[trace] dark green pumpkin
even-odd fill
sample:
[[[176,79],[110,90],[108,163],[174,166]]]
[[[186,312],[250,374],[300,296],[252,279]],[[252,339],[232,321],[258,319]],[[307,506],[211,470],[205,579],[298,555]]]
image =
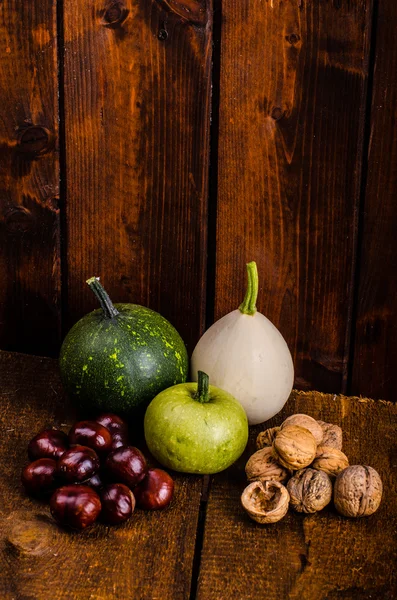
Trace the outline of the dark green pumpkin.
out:
[[[144,407],[161,391],[173,385],[186,381],[188,370],[188,357],[184,342],[174,327],[158,313],[148,308],[133,304],[113,304],[97,278],[91,278],[87,282],[99,300],[101,308],[86,315],[74,325],[67,335],[62,345],[60,356],[60,368],[62,381],[68,393],[75,397],[78,405],[119,413],[130,413],[138,407]]]

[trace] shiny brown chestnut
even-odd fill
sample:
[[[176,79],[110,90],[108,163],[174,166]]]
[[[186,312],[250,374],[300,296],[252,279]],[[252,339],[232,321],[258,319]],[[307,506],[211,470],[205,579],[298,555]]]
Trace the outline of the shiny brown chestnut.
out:
[[[89,447],[81,446],[75,446],[65,452],[57,462],[57,474],[62,480],[70,483],[77,482],[81,482],[91,478],[100,468],[100,461],[95,451]]]
[[[122,432],[128,435],[128,426],[126,422],[117,415],[110,413],[103,413],[95,419],[95,421],[106,428],[112,433],[118,432]]]
[[[50,507],[51,513],[54,518],[59,524],[76,529],[82,530],[95,522],[101,511],[101,503],[98,494],[91,487],[84,485],[68,485],[62,487],[55,491],[50,500]]]
[[[115,450],[124,446],[128,446],[129,442],[129,440],[128,435],[121,432],[117,432],[111,433],[112,437],[111,450]]]
[[[146,461],[142,453],[136,448],[132,446],[124,446],[112,451],[107,457],[105,464],[105,472],[111,481],[119,483],[123,483],[131,488],[137,485],[146,476],[147,470],[147,466]]]
[[[135,508],[135,499],[133,494],[129,488],[125,485],[120,483],[116,483],[105,486],[100,495],[102,507],[101,516],[101,520],[106,523],[112,525],[118,524],[123,522],[130,518]]]
[[[174,482],[170,475],[161,469],[155,468],[149,470],[146,477],[138,486],[134,488],[134,494],[136,501],[138,507],[148,510],[153,510],[162,509],[169,505],[172,499],[174,491]]]
[[[21,479],[27,493],[34,496],[44,496],[53,492],[56,488],[57,482],[56,484],[55,476],[57,463],[54,459],[46,458],[41,458],[28,465],[23,469]]]
[[[101,455],[105,454],[111,450],[112,442],[112,435],[110,431],[102,425],[94,421],[89,421],[81,421],[75,424],[69,431],[69,440],[71,445],[83,445],[91,448]]]
[[[69,448],[69,443],[68,436],[63,431],[56,429],[46,429],[37,434],[28,444],[28,455],[31,461],[41,458],[50,458],[56,460],[62,456],[65,451]]]
[[[127,423],[117,415],[110,413],[104,413],[97,418],[96,421],[97,422],[108,429],[111,433],[112,439],[111,449],[113,450],[129,444],[128,427]]]

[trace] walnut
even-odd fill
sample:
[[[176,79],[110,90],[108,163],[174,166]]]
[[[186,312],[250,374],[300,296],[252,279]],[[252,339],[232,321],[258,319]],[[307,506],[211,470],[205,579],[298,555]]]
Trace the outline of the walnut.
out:
[[[259,450],[252,455],[248,461],[245,468],[246,474],[249,481],[259,480],[264,481],[269,480],[278,481],[284,484],[288,479],[291,473],[286,469],[278,464],[272,454],[272,447],[266,447],[260,450]]]
[[[282,423],[281,428],[288,426],[295,425],[308,429],[313,435],[315,439],[317,444],[321,444],[323,439],[323,430],[316,420],[310,416],[305,414],[294,414],[289,417]]]
[[[279,431],[280,427],[273,427],[259,433],[256,440],[256,446],[257,450],[259,450],[265,447],[271,447],[275,436],[278,431]]]
[[[335,448],[341,450],[342,448],[342,429],[337,425],[329,423],[319,420],[318,424],[322,427],[324,436],[323,438],[322,445]]]
[[[284,517],[288,510],[289,502],[289,494],[285,486],[276,481],[266,481],[263,483],[259,481],[255,481],[247,486],[243,492],[241,498],[242,505],[251,518],[261,524],[277,522]]]
[[[312,462],[315,457],[317,445],[316,441],[313,435],[308,429],[295,425],[287,425],[281,429],[277,433],[272,446],[272,452],[275,459],[283,466],[288,469],[298,470],[307,466]]]
[[[335,448],[322,445],[317,447],[316,456],[311,466],[315,469],[327,473],[331,478],[335,478],[341,471],[349,466],[349,462],[347,456],[341,451]]]
[[[337,510],[340,514],[349,517],[361,517],[373,514],[378,508],[380,504],[382,496],[382,482],[380,477],[376,470],[369,466],[354,465],[348,467],[337,476],[334,487],[334,503]]]
[[[297,512],[312,513],[321,510],[331,501],[332,495],[332,484],[328,475],[324,472],[309,468],[305,468],[298,471],[289,481],[287,486],[290,496],[290,504]]]

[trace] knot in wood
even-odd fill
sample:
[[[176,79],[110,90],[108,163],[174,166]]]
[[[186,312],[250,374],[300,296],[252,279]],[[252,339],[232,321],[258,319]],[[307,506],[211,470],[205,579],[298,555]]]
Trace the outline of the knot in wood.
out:
[[[112,27],[116,27],[125,21],[129,13],[129,11],[125,6],[123,2],[118,1],[114,1],[109,3],[102,13],[102,20],[104,26]]]
[[[271,112],[271,116],[275,121],[279,121],[284,115],[285,113],[286,112],[281,109],[283,108],[278,107],[273,107],[272,111]]]
[[[300,41],[300,37],[299,35],[295,33],[292,33],[287,36],[286,35],[286,39],[291,45],[295,45]]]
[[[27,232],[33,229],[33,220],[31,212],[23,206],[15,206],[8,210],[5,216],[5,224],[7,229],[12,233]]]
[[[20,130],[18,134],[18,152],[25,154],[32,154],[34,155],[43,154],[49,150],[51,145],[51,134],[46,128],[39,126],[31,125]]]

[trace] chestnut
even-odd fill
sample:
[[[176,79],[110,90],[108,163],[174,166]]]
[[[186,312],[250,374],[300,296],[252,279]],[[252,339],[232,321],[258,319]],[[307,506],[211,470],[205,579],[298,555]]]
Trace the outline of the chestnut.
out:
[[[63,431],[56,429],[46,429],[37,434],[28,444],[28,454],[31,461],[41,458],[47,458],[56,459],[60,458],[69,446],[68,437]]]
[[[77,445],[81,445],[89,447],[96,451],[99,454],[105,454],[111,450],[112,440],[112,435],[109,430],[102,425],[94,421],[80,421],[71,428],[69,432],[69,438],[70,444]]]
[[[54,518],[59,524],[80,530],[84,529],[93,523],[99,515],[101,510],[101,504],[99,496],[92,488],[85,485],[68,485],[62,487],[55,491],[50,500],[50,507],[51,513]]]
[[[28,465],[23,469],[21,479],[27,493],[36,496],[44,496],[54,491],[56,487],[56,483],[55,476],[57,463],[54,459],[46,458],[41,458]]]
[[[169,505],[172,499],[174,491],[174,482],[170,475],[161,469],[155,468],[149,470],[145,478],[138,486],[134,488],[134,495],[138,506],[143,509],[150,510],[155,510],[164,508]]]
[[[111,433],[112,437],[111,450],[114,450],[120,448],[124,446],[128,446],[129,441],[128,436],[128,435],[121,432],[117,432]]]
[[[101,520],[108,524],[113,525],[121,523],[127,520],[133,513],[135,506],[135,499],[133,494],[129,488],[125,485],[120,483],[114,483],[106,486],[101,492],[100,496],[102,507],[101,516]]]
[[[106,428],[112,433],[118,432],[122,432],[126,434],[128,433],[128,426],[126,422],[118,416],[114,414],[110,413],[103,413],[95,419],[95,421]]]
[[[123,446],[128,446],[129,441],[128,436],[128,427],[126,422],[122,419],[116,415],[111,413],[104,413],[97,418],[96,421],[97,422],[108,429],[111,433],[112,439],[111,449],[113,450]]]
[[[83,446],[75,446],[64,453],[57,463],[57,473],[63,480],[71,483],[76,482],[81,482],[90,478],[99,470],[100,464],[99,458],[93,449]]]
[[[105,464],[105,470],[107,475],[111,481],[124,483],[125,484],[132,488],[136,485],[146,476],[147,470],[147,466],[146,461],[142,453],[136,448],[132,446],[124,446],[112,451],[107,457]]]

